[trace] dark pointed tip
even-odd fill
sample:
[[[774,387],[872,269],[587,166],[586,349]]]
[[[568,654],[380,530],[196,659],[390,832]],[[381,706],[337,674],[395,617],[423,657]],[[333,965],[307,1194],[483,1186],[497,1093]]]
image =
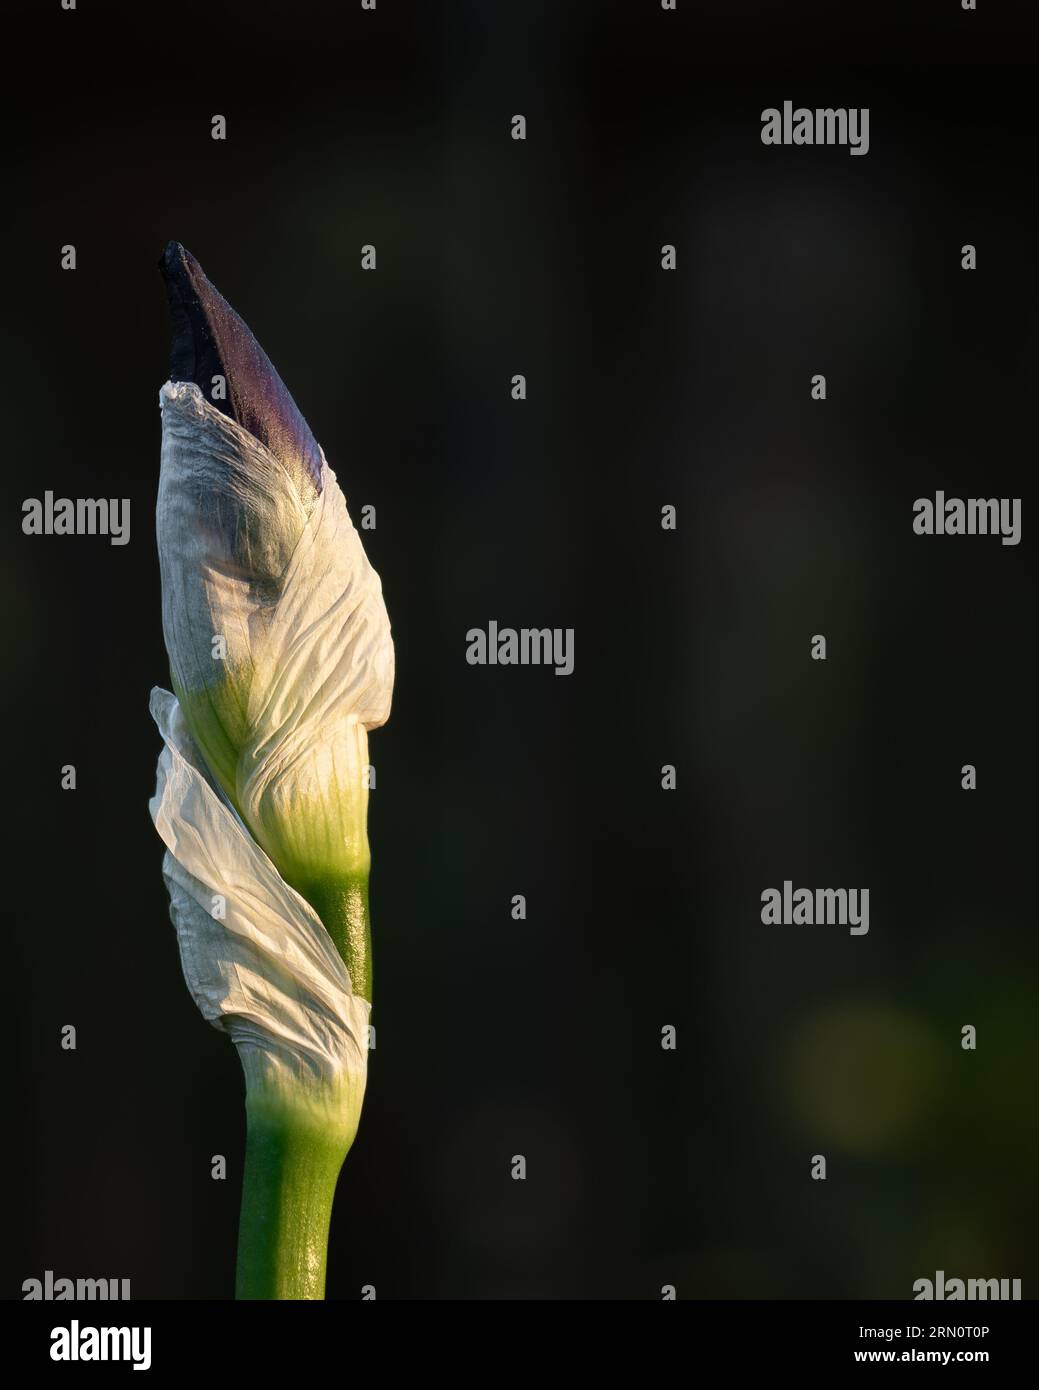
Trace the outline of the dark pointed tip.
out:
[[[158,263],[165,282],[172,322],[170,379],[175,382],[193,381],[211,403],[272,450],[302,490],[322,491],[320,448],[276,370],[245,323],[208,280],[197,260],[179,242],[169,241]],[[224,378],[225,392],[213,391],[215,377]]]
[[[172,321],[172,336],[170,356],[170,378],[174,381],[193,381],[212,400],[212,376],[223,373],[220,355],[196,284],[207,284],[197,262],[178,242],[169,241],[159,261],[159,267],[164,279]],[[229,402],[217,398],[213,403],[226,413],[234,415]]]

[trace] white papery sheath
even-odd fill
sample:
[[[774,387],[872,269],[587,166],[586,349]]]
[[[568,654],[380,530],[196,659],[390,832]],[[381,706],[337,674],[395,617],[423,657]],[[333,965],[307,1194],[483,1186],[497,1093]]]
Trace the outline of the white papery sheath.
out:
[[[239,1050],[249,1084],[319,1107],[341,1104],[344,1092],[364,1092],[370,1003],[353,994],[348,972],[317,914],[285,881],[211,783],[188,732],[178,702],[169,691],[153,689],[150,708],[165,741],[150,809],[155,826],[167,847],[164,869],[185,979],[203,1017],[229,1034]]]
[[[205,399],[196,384],[168,382],[160,393],[163,429],[157,531],[162,583],[164,633],[177,695],[186,702],[188,722],[204,761],[261,844],[290,878],[307,880],[316,873],[357,871],[367,866],[367,730],[383,724],[389,715],[394,675],[393,644],[379,577],[369,563],[333,472],[322,455],[322,488],[316,495],[300,489],[270,450]]]

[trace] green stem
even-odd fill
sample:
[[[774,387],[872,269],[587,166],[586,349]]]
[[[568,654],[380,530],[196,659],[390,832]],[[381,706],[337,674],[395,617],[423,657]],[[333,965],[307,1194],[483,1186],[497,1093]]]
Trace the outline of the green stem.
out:
[[[324,1296],[328,1235],[337,1179],[358,1127],[365,1077],[345,1076],[333,1091],[314,1092],[306,1081],[293,1082],[270,1075],[261,1057],[243,1049],[242,1060],[246,1075],[247,1137],[238,1250],[236,1297],[241,1300],[321,1300]],[[349,970],[354,993],[371,999],[371,965],[367,875],[366,871],[349,878],[320,879],[294,885],[314,906]]]
[[[368,871],[364,870],[349,876],[341,875],[292,880],[292,885],[313,906],[337,948],[350,974],[353,992],[370,1001],[372,997],[372,977]]]
[[[327,1247],[332,1205],[338,1176],[353,1136],[346,1140],[338,1125],[325,1126],[292,1110],[250,1105],[247,1099],[247,1139],[239,1237],[236,1297],[240,1299],[320,1300],[324,1297]]]

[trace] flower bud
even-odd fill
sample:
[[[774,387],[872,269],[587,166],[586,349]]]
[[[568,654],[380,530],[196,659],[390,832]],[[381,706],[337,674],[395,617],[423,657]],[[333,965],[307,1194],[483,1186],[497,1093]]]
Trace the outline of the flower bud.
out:
[[[248,329],[181,248],[170,245],[162,262],[174,313],[174,369],[190,379],[169,381],[161,390],[162,443],[157,525],[165,637],[173,683],[190,734],[216,784],[286,881],[314,905],[352,970],[355,989],[367,992],[367,885],[367,730],[383,724],[389,715],[394,671],[393,645],[379,578],[369,563],[332,470],[273,368]],[[226,381],[226,396],[214,403],[203,393],[207,372]]]

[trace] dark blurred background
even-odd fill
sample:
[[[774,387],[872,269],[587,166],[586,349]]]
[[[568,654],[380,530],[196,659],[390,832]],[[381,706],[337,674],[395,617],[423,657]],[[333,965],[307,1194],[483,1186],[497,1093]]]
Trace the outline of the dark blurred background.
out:
[[[376,1046],[361,1131],[340,1183],[329,1258],[329,1297],[498,1298],[657,1298],[667,1282],[684,1298],[909,1298],[918,1277],[1018,1277],[1037,1290],[1037,942],[1034,840],[1036,268],[1034,73],[1023,20],[1003,6],[868,7],[839,21],[825,5],[600,3],[291,4],[58,7],[22,9],[7,59],[33,94],[9,125],[4,603],[7,901],[8,1210],[1,1254],[5,1297],[34,1275],[130,1277],[135,1298],[228,1298],[232,1291],[244,1123],[238,1058],[197,1013],[182,981],[148,806],[160,742],[147,710],[150,686],[167,682],[153,522],[169,331],[157,255],[180,238],[259,336],[337,471],[354,515],[374,503],[379,525],[364,541],[384,582],[399,670],[391,723],[371,737]],[[911,503],[933,493],[1022,497],[1023,543],[913,536]],[[806,106],[870,106],[870,151],[763,148],[759,112],[788,98]],[[760,892],[784,881],[871,888],[871,930],[761,926]],[[575,628],[576,672],[467,666],[464,633],[488,623]],[[44,494],[131,498],[133,539],[23,536],[21,503]],[[361,244],[377,245],[378,271],[360,271]],[[660,271],[661,244],[677,246],[678,272]],[[828,636],[828,661],[808,659],[814,633]],[[828,1181],[810,1180],[811,1155],[828,1156]],[[529,400],[510,400],[512,374],[527,375]],[[514,113],[528,117],[527,142],[508,138]],[[959,269],[965,242],[978,246],[978,271]],[[677,765],[677,791],[661,791],[661,764]],[[227,142],[209,138],[214,113],[228,117]],[[815,372],[828,379],[827,402],[809,400]],[[76,272],[58,268],[63,244],[77,246]],[[978,791],[959,787],[966,762],[978,766]],[[677,532],[658,525],[665,503],[678,507]]]

